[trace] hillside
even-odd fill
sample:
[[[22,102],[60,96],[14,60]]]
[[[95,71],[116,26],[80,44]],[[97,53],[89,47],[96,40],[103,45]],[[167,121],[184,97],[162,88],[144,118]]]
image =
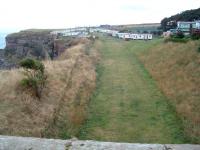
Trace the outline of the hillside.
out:
[[[3,70],[0,71],[0,111],[0,134],[42,137],[67,138],[74,136],[79,132],[80,125],[84,122],[89,98],[93,90],[94,90],[96,81],[95,64],[98,58],[94,49],[90,52],[91,41],[82,39],[74,46],[65,50],[55,61],[44,61],[47,77],[47,83],[40,100],[39,100],[20,88],[19,83],[23,77],[23,73],[21,69]]]
[[[200,94],[200,77],[199,79],[200,73],[200,54],[198,51],[198,47],[200,46],[199,41],[191,41],[187,43],[183,44],[177,43],[164,43],[160,40],[155,46],[149,49],[143,50],[136,53],[141,61],[155,80],[157,84],[162,91],[168,98],[169,101],[175,108],[177,115],[180,116],[183,121],[184,129],[187,134],[193,142],[200,143],[200,100],[199,102]]]
[[[161,22],[161,26],[164,31],[166,31],[172,28],[175,28],[176,27],[176,23],[179,21],[189,21],[200,20],[200,8],[197,9],[187,10],[177,14],[170,17],[164,18]],[[167,23],[172,22],[169,24]]]
[[[156,32],[159,32],[160,23],[148,23],[144,24],[135,24],[119,25],[105,25],[105,29],[106,28],[114,30],[117,30],[123,32],[127,32],[140,33],[147,32],[156,34]]]

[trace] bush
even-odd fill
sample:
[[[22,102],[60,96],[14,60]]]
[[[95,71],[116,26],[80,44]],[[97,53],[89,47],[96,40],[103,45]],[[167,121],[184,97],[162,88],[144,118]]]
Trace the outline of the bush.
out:
[[[196,40],[200,39],[200,31],[196,32],[194,32],[191,34],[191,38],[194,40]]]
[[[29,58],[25,59],[20,62],[20,66],[24,68],[25,69],[31,69],[36,71],[40,71],[43,75],[44,73],[44,65],[39,61],[32,59]]]
[[[39,61],[32,59],[29,58],[25,59],[20,62],[20,66],[24,68],[24,73],[26,77],[26,78],[21,81],[21,85],[26,88],[32,91],[36,97],[40,98],[41,97],[42,89],[44,88],[46,79],[46,76],[44,72],[45,68],[43,64]]]
[[[171,37],[167,38],[163,41],[166,42],[172,42],[183,43],[187,43],[188,41],[188,39],[186,38],[178,38],[174,37]]]
[[[200,46],[197,51],[200,53]]]
[[[183,39],[185,37],[183,32],[179,31],[175,34],[175,38],[178,38]]]

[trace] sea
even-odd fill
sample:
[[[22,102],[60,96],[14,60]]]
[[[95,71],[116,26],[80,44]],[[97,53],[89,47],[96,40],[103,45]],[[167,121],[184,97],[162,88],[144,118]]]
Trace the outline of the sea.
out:
[[[4,49],[6,45],[5,37],[6,37],[8,33],[0,33],[0,49]]]

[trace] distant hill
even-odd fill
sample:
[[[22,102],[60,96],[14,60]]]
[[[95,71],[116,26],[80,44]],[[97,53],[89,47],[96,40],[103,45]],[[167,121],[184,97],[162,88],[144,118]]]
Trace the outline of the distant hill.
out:
[[[119,25],[113,25],[109,27],[112,29],[114,29],[122,32],[126,32],[139,33],[152,33],[157,32],[159,31],[160,23],[147,23],[143,24],[135,24]]]
[[[200,8],[197,9],[187,10],[172,16],[167,18],[164,18],[161,22],[161,27],[164,31],[168,31],[167,30],[172,28],[176,28],[177,24],[177,21],[189,21],[200,20]]]

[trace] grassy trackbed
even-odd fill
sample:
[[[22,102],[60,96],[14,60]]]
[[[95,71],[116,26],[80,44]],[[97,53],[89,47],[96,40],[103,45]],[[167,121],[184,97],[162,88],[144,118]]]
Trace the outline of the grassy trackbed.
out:
[[[102,60],[97,68],[98,78],[97,88],[96,91],[91,99],[88,119],[81,131],[79,138],[82,139],[86,139],[110,141],[130,142],[153,143],[184,143],[185,141],[181,124],[175,113],[168,103],[167,99],[159,90],[151,77],[135,55],[137,51],[141,51],[154,45],[158,42],[156,41],[147,42],[141,41],[132,41],[128,42],[110,38],[100,38],[95,44],[102,56]]]

